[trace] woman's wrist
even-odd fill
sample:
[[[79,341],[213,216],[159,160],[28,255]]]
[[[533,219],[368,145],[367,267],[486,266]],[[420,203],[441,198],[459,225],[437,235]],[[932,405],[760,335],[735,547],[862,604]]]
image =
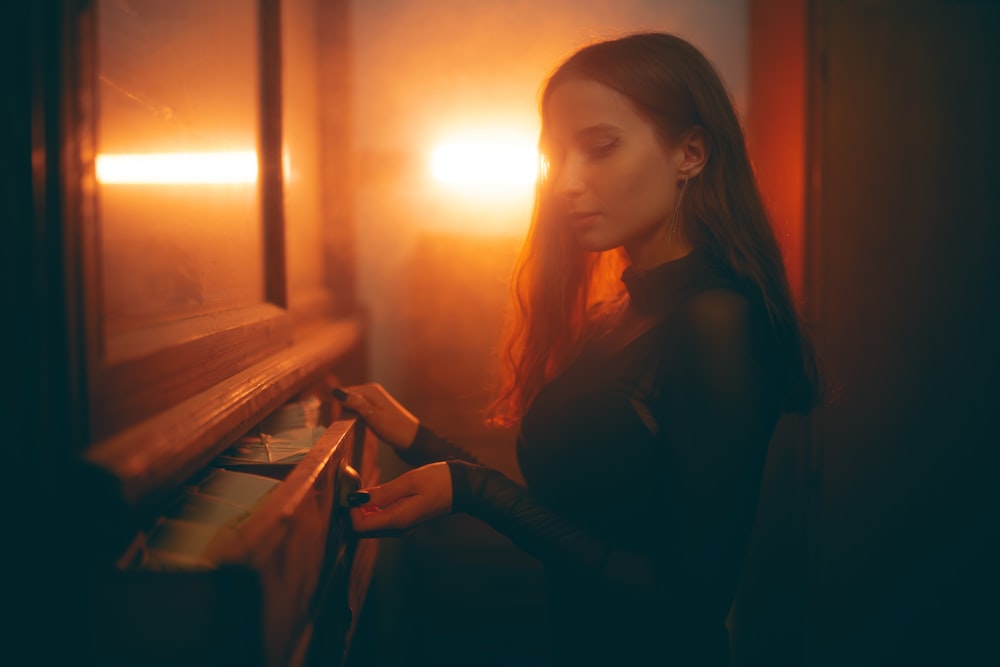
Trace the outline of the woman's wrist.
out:
[[[424,446],[430,437],[433,437],[433,432],[418,421],[413,426],[413,431],[412,436],[408,439],[406,443],[399,446],[399,450],[404,450],[421,451]]]
[[[466,462],[455,460],[449,460],[447,463],[451,477],[452,491],[452,496],[451,513],[459,513],[468,512],[471,505],[471,483],[469,478],[470,464]]]
[[[473,463],[478,463],[477,458],[466,450],[443,438],[418,421],[415,425],[416,432],[412,440],[407,447],[396,447],[394,452],[406,463],[416,466],[426,465],[427,463],[457,459]]]

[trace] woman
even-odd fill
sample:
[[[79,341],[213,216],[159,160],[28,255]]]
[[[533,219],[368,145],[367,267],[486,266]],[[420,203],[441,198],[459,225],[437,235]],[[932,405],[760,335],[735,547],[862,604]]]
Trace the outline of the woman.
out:
[[[544,563],[551,611],[552,647],[556,664],[626,664],[632,659],[686,665],[727,665],[730,661],[726,623],[753,520],[767,445],[782,411],[809,411],[819,394],[815,360],[792,304],[779,250],[764,211],[732,103],[711,64],[689,43],[668,34],[637,34],[584,47],[565,61],[542,88],[540,146],[547,166],[538,187],[533,223],[515,275],[515,322],[506,339],[507,383],[494,408],[497,421],[518,424],[517,452],[526,487],[478,464],[461,449],[435,435],[377,385],[352,386],[340,397],[409,463],[419,466],[396,479],[358,494],[350,517],[359,534],[399,530],[448,513],[465,512],[483,519]]]

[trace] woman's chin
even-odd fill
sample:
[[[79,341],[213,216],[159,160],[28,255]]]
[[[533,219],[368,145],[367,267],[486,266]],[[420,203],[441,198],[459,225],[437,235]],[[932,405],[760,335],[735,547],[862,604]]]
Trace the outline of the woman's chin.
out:
[[[610,240],[593,231],[587,231],[583,232],[577,232],[576,237],[577,243],[581,249],[591,252],[601,252],[613,249],[619,247],[621,244]]]

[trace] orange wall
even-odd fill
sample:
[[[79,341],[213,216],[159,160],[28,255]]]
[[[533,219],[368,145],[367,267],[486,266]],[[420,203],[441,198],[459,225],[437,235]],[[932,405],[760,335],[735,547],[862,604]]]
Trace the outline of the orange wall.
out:
[[[783,252],[793,291],[800,302],[804,295],[804,266],[806,191],[806,77],[805,8],[803,0],[772,0],[768,2],[751,2],[749,10],[749,97],[746,129],[750,154],[755,164],[758,180]]]

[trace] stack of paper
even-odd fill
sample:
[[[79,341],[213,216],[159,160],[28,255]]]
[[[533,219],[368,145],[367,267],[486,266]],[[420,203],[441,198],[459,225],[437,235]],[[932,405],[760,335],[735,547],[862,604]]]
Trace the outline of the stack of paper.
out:
[[[302,428],[273,434],[262,432],[256,435],[243,437],[216,459],[214,465],[221,466],[247,464],[266,464],[270,463],[293,464],[301,461],[324,432],[325,428]]]
[[[213,468],[187,488],[184,494],[158,520],[146,539],[138,566],[146,569],[184,569],[213,567],[212,548],[233,537],[240,524],[250,515],[258,503],[280,482],[273,478],[247,473]]]

